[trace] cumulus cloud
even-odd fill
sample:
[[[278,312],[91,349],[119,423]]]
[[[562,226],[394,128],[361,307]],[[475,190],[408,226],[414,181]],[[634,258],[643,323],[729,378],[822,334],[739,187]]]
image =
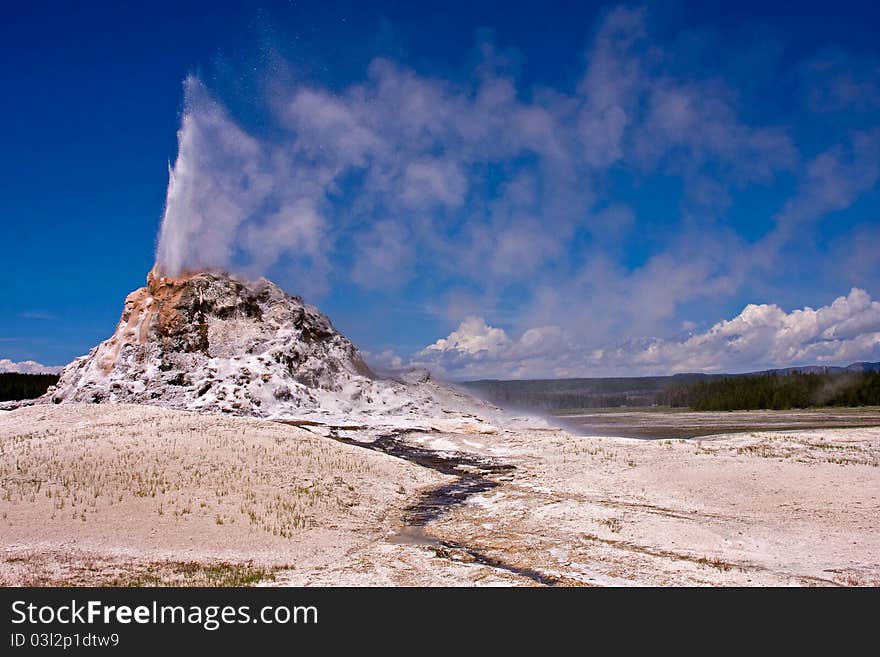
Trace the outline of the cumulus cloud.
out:
[[[483,354],[494,356],[511,343],[504,330],[488,326],[482,318],[472,316],[465,319],[456,331],[451,332],[447,338],[442,338],[425,348],[422,353],[427,354],[431,352],[455,352],[478,357]]]
[[[5,358],[0,360],[0,373],[42,374],[58,374],[63,368],[63,366],[47,366],[32,360],[28,360],[16,362]]]
[[[597,362],[634,367],[653,372],[713,371],[740,370],[751,367],[821,364],[846,364],[855,360],[880,360],[880,302],[873,301],[864,290],[855,288],[846,296],[837,297],[830,305],[814,309],[808,307],[787,313],[776,304],[750,304],[735,318],[717,323],[706,332],[697,334],[683,341],[654,340],[642,348],[630,350],[625,347],[603,352]]]
[[[482,376],[508,376],[516,378],[529,375],[538,368],[552,368],[554,362],[572,350],[569,336],[558,326],[535,327],[524,331],[518,339],[511,339],[503,329],[490,326],[482,318],[471,316],[465,319],[454,332],[419,351],[410,362],[410,366],[427,368],[440,375],[458,378],[470,378]]]
[[[504,330],[490,326],[480,318],[470,317],[446,338],[440,339],[415,355],[412,364],[455,378],[469,378],[473,376],[520,377],[539,377],[670,374],[680,372],[721,372],[807,364],[842,364],[862,360],[880,360],[880,302],[872,300],[865,290],[853,288],[848,295],[837,298],[829,305],[814,309],[807,307],[786,312],[775,304],[748,304],[738,316],[717,323],[705,332],[693,333],[685,339],[644,338],[609,347],[590,349],[574,344],[561,328],[553,326],[530,329],[514,340]]]

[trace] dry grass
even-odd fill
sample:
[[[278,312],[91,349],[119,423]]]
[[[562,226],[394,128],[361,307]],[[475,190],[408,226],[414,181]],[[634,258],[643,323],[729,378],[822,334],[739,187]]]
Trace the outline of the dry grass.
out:
[[[875,442],[852,444],[839,441],[830,441],[807,434],[792,433],[775,434],[763,433],[753,433],[735,444],[717,443],[710,441],[699,441],[698,453],[713,455],[719,455],[733,450],[738,455],[757,457],[766,459],[789,460],[807,464],[824,463],[847,466],[856,465],[875,467],[880,466],[880,446]]]
[[[281,567],[259,565],[252,562],[208,561],[186,561],[164,560],[146,561],[135,559],[108,558],[98,554],[78,552],[25,551],[6,556],[6,575],[0,574],[0,585],[33,586],[66,586],[157,587],[174,586],[197,587],[241,587],[274,582]]]
[[[421,489],[444,477],[394,458],[317,436],[301,428],[263,421],[132,406],[64,406],[23,409],[4,415],[0,428],[0,547],[17,554],[21,549],[85,551],[124,564],[133,553],[144,566],[134,569],[135,582],[152,583],[150,563],[201,563],[205,568],[180,575],[187,583],[237,581],[239,574],[213,572],[211,563],[241,563],[253,558],[266,565],[283,565],[297,559],[326,560],[389,530],[397,515]],[[164,567],[157,583],[176,578],[183,566]]]
[[[98,517],[105,508],[135,502],[146,516],[210,517],[219,525],[243,522],[276,536],[291,537],[295,532],[319,525],[322,518],[357,504],[357,496],[345,477],[366,478],[378,474],[367,460],[340,450],[336,444],[285,428],[269,439],[214,429],[183,414],[156,418],[133,425],[110,421],[70,430],[55,428],[11,434],[0,441],[0,499],[5,513],[19,505],[44,507],[50,520],[68,518],[87,522]]]

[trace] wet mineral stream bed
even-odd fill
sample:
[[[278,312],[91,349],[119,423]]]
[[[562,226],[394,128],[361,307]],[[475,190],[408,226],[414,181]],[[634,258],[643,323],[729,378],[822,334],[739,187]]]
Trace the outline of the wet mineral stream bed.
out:
[[[429,490],[422,494],[417,502],[406,509],[404,516],[404,527],[391,541],[421,546],[433,550],[438,557],[451,558],[463,553],[472,562],[525,577],[541,585],[553,586],[559,583],[559,579],[532,569],[514,566],[461,543],[449,540],[440,540],[430,535],[425,529],[427,525],[472,496],[499,487],[516,466],[459,452],[443,452],[426,449],[406,443],[401,437],[413,430],[399,430],[379,436],[370,442],[363,442],[339,435],[338,430],[331,429],[330,437],[343,443],[385,453],[457,478],[456,480]]]

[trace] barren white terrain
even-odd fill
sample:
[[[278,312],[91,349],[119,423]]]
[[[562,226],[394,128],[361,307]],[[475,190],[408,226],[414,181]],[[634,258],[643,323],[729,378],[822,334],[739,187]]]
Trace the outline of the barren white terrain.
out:
[[[317,425],[293,426],[272,421],[131,405],[43,404],[0,414],[0,584],[90,584],[523,585],[880,585],[880,428],[748,433],[691,440],[644,440],[574,436],[562,431],[441,418],[397,436],[420,453],[479,459],[506,467],[480,476],[490,485],[422,522],[413,522],[413,507],[457,478],[394,456],[336,440],[332,436],[368,442],[382,433]]]
[[[113,335],[64,369],[57,384],[40,399],[0,415],[0,584],[13,585],[287,585],[726,585],[879,585],[880,577],[880,427],[742,433],[689,440],[643,440],[572,435],[537,418],[517,418],[416,371],[389,377],[372,372],[352,343],[320,311],[265,280],[247,282],[219,272],[197,272],[169,278],[152,271],[145,286],[129,294]],[[699,415],[699,424],[749,427],[761,415]],[[664,431],[675,427],[682,417],[668,416]],[[860,416],[847,421],[880,424]]]

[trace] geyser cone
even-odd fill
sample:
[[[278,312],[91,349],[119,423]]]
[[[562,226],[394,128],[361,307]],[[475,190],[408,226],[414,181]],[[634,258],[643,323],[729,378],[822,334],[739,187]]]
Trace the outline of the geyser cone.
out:
[[[383,401],[405,403],[410,400],[388,399],[402,384],[377,380],[353,344],[336,330],[324,314],[264,278],[252,284],[220,272],[189,272],[173,277],[161,275],[155,266],[147,276],[147,285],[128,295],[115,334],[66,368],[50,398],[55,403],[70,401],[151,403],[172,407],[211,410],[261,416],[312,411],[328,406],[341,408]]]

